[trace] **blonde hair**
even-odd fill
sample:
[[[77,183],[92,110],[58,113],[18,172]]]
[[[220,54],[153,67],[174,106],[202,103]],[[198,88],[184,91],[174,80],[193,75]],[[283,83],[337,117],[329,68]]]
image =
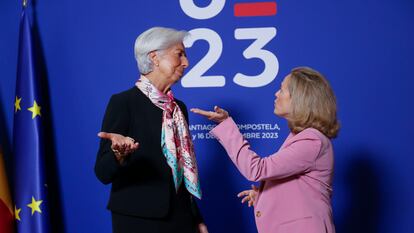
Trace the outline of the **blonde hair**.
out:
[[[290,130],[294,133],[298,133],[307,128],[315,128],[329,138],[334,138],[337,136],[340,126],[336,114],[337,109],[336,104],[336,99],[332,89],[324,76],[317,71],[307,67],[297,67],[292,70],[289,76],[288,89],[291,95],[292,107],[292,114],[289,116],[288,123]]]

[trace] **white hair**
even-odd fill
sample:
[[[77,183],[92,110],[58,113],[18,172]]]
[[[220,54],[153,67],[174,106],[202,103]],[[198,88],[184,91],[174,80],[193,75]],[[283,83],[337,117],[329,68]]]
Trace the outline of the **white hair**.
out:
[[[153,70],[153,65],[151,60],[148,54],[153,51],[159,51],[164,50],[177,43],[182,43],[185,37],[190,34],[186,31],[179,31],[175,29],[162,27],[154,27],[147,30],[138,36],[135,42],[134,48],[135,58],[137,62],[139,70],[141,74],[147,74]]]

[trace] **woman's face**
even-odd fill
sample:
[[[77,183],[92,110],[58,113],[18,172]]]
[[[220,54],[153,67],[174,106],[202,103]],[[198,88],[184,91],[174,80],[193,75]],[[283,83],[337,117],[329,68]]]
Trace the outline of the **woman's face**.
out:
[[[161,51],[158,57],[158,70],[163,77],[169,82],[174,83],[178,81],[182,76],[184,72],[184,69],[188,67],[189,63],[187,59],[184,47],[182,43],[178,43],[174,45],[163,51]]]
[[[288,89],[290,75],[289,75],[284,78],[284,79],[281,85],[281,88],[275,94],[276,100],[275,98],[274,105],[274,113],[279,116],[285,118],[289,117],[288,116],[291,112],[291,96]]]

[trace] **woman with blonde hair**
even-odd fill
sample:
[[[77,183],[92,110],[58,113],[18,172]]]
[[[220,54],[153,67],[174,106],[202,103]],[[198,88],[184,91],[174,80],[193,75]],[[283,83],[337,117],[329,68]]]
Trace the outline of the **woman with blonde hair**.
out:
[[[319,72],[307,67],[299,67],[292,70],[290,74],[285,77],[280,88],[275,95],[274,114],[286,119],[291,132],[277,152],[267,157],[261,157],[251,150],[249,143],[245,140],[228,112],[216,106],[213,111],[206,111],[195,108],[190,111],[205,116],[219,124],[209,132],[218,139],[241,174],[251,181],[261,182],[258,188],[253,185],[251,190],[245,190],[237,195],[242,198],[242,203],[247,202],[249,206],[254,206],[256,224],[259,233],[282,233],[295,232],[318,233],[335,233],[332,213],[331,202],[334,155],[331,139],[336,137],[339,130],[339,125],[336,115],[336,100],[333,92],[328,82]]]

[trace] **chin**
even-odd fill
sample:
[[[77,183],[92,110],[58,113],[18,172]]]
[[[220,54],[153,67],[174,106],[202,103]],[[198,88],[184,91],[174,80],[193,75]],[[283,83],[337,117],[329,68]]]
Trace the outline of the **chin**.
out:
[[[173,84],[177,83],[180,79],[181,78],[174,78],[176,77],[172,78],[171,80]]]
[[[177,74],[174,76],[174,80],[178,81],[179,80],[182,78],[182,74]]]
[[[274,114],[279,117],[285,118],[286,114],[277,110],[276,108],[274,111]]]

